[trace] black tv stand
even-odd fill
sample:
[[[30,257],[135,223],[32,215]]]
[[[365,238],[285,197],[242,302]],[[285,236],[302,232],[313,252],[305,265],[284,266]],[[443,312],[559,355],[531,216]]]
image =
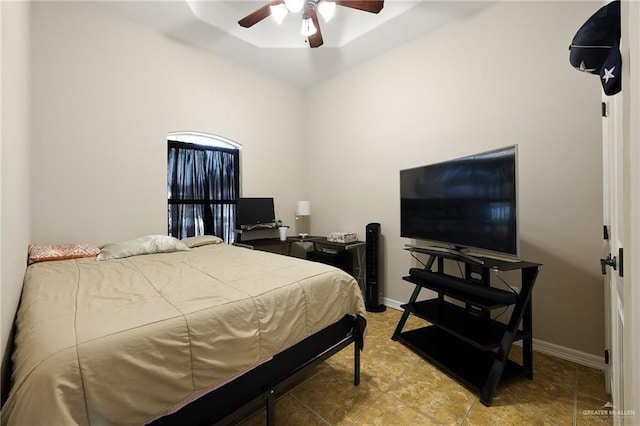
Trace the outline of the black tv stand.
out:
[[[474,257],[452,250],[435,250],[419,247],[406,247],[413,253],[421,253],[429,256],[424,269],[412,268],[404,280],[414,285],[414,291],[408,303],[403,305],[404,311],[391,340],[399,341],[480,395],[480,403],[489,407],[499,381],[522,376],[533,379],[532,344],[532,317],[531,294],[541,264],[522,261],[508,261],[481,256]],[[499,271],[521,270],[520,292],[516,293],[491,286],[491,274],[492,270]],[[444,259],[463,262],[465,266],[464,278],[456,277],[444,272]],[[412,314],[427,321],[432,325],[414,330],[402,332],[408,318]],[[512,312],[506,324],[492,319],[490,314],[493,309],[505,308],[512,305]],[[523,342],[522,361],[521,365],[507,358],[513,343],[519,340]],[[437,292],[437,298],[418,301],[419,292],[424,288]],[[451,303],[451,298],[464,303]],[[480,273],[481,279],[471,278]]]
[[[452,259],[457,260],[479,264],[483,264],[485,262],[483,260],[477,257],[467,254],[463,252],[459,249],[442,247],[436,246],[417,246],[405,244],[405,250],[430,255],[441,256]]]

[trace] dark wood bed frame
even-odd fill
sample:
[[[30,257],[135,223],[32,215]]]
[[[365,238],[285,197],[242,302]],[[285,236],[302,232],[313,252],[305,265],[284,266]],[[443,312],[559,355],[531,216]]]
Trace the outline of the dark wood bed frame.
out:
[[[354,343],[354,385],[358,386],[360,379],[360,352],[363,348],[363,337],[366,321],[363,317],[346,315],[338,322],[312,335],[290,348],[276,355],[272,359],[219,388],[188,404],[175,413],[160,418],[151,423],[155,426],[176,425],[227,425],[236,423],[264,404],[266,408],[267,425],[274,425],[274,408],[276,398],[287,391],[311,369],[347,346]]]

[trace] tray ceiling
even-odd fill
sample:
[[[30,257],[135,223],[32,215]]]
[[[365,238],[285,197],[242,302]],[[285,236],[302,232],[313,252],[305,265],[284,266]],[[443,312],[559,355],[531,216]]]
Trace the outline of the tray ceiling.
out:
[[[289,14],[280,26],[269,17],[248,29],[240,27],[237,21],[263,5],[268,1],[218,0],[197,1],[189,0],[169,1],[124,1],[102,2],[103,6],[181,41],[263,71],[275,77],[303,87],[311,86],[334,76],[357,64],[477,11],[491,3],[482,1],[416,1],[386,0],[383,10],[377,15],[342,7],[336,7],[336,16],[328,23],[320,21],[324,43],[322,47],[314,49],[309,48],[305,38],[300,35],[301,14]]]

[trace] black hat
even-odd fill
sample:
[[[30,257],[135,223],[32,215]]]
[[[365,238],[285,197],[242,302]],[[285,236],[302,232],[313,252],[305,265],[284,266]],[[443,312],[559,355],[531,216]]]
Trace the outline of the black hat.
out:
[[[619,49],[619,44],[621,31],[620,26],[620,0],[615,0],[600,9],[585,22],[573,38],[570,48],[570,64],[579,71],[600,75],[603,88],[606,95],[612,95],[621,91],[621,57]]]
[[[622,71],[621,66],[621,54],[618,45],[616,43],[605,60],[600,71],[600,77],[602,86],[605,94],[610,96],[619,93],[621,90],[621,75]]]

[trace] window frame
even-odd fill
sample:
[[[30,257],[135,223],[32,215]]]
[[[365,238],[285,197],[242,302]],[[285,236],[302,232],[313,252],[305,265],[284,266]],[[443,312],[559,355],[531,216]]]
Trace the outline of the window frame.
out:
[[[195,199],[173,198],[167,192],[167,211],[170,216],[170,207],[177,205],[201,205],[206,206],[221,205],[230,205],[235,210],[233,215],[234,219],[228,230],[229,239],[228,243],[233,243],[235,240],[235,230],[237,226],[237,199],[240,198],[240,150],[241,146],[226,139],[215,136],[192,132],[183,132],[181,133],[171,133],[167,135],[167,161],[168,161],[171,149],[182,149],[224,152],[232,155],[233,159],[234,175],[233,180],[235,199],[229,199],[211,200],[203,199]],[[220,142],[217,144],[207,144],[187,142],[183,140],[176,140],[180,135],[188,136],[193,135],[197,135],[199,140],[203,138],[207,138],[215,142]],[[168,234],[172,235],[169,228],[169,215],[167,218]],[[170,178],[167,172],[167,183]],[[220,146],[224,144],[230,147]]]

